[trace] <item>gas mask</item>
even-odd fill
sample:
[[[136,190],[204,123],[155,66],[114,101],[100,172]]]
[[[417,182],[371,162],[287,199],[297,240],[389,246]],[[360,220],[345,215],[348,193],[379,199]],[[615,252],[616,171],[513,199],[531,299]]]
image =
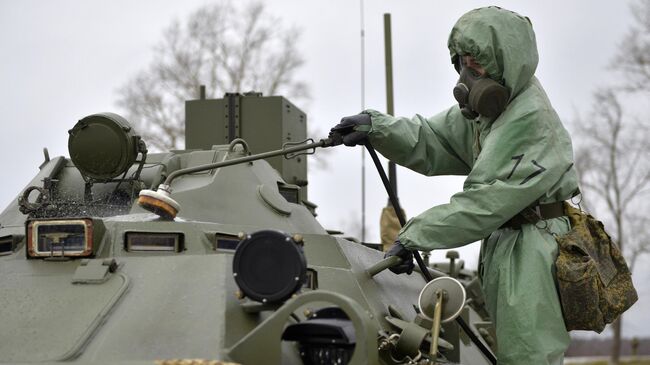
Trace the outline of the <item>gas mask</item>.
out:
[[[453,96],[458,102],[464,117],[468,119],[474,119],[481,115],[493,119],[495,119],[503,112],[507,105],[509,97],[509,92],[506,87],[491,79],[486,75],[480,76],[476,70],[465,66],[459,59],[460,75],[457,85],[453,89]]]

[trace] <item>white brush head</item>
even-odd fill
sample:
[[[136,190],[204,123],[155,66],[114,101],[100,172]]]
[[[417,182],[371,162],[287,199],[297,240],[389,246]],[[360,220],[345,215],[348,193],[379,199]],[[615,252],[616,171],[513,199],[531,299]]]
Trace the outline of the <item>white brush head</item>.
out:
[[[165,219],[173,220],[180,209],[180,205],[175,200],[170,197],[170,193],[166,189],[159,188],[158,191],[148,190],[147,189],[140,191],[139,195],[138,204],[145,209],[154,213]]]

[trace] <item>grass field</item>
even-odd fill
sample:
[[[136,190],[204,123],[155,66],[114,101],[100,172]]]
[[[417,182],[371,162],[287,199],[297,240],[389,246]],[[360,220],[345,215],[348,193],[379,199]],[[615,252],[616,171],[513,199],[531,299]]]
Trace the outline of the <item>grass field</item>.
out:
[[[582,365],[609,365],[608,361],[583,362],[573,362],[569,359],[565,359],[565,365],[579,364]],[[631,360],[629,361],[621,361],[621,365],[650,365],[650,360]]]

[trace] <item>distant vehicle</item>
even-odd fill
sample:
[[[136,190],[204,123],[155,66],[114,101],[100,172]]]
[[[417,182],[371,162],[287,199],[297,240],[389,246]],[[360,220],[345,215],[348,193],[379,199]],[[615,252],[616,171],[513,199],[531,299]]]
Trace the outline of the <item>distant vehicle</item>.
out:
[[[36,176],[0,216],[0,363],[72,362],[188,364],[386,364],[426,364],[431,363],[490,364],[494,342],[493,327],[488,320],[476,273],[466,270],[456,256],[428,271],[437,279],[427,285],[420,272],[397,276],[385,269],[395,263],[372,246],[324,229],[316,219],[316,206],[307,199],[307,153],[335,144],[330,140],[306,140],[306,115],[283,97],[250,93],[186,101],[186,150],[148,153],[145,143],[124,118],[105,112],[84,117],[69,132],[69,158],[46,156]]]

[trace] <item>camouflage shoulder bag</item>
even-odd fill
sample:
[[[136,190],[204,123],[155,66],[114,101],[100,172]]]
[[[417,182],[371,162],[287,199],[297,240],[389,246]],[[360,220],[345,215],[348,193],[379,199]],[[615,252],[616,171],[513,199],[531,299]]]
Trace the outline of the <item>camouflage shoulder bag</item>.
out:
[[[599,333],[604,329],[606,324],[611,323],[636,302],[638,297],[632,282],[629,269],[619,249],[606,232],[600,221],[565,202],[564,207],[566,215],[569,217],[572,228],[567,234],[557,237],[560,251],[556,261],[557,281],[565,323],[567,330],[592,330]]]

